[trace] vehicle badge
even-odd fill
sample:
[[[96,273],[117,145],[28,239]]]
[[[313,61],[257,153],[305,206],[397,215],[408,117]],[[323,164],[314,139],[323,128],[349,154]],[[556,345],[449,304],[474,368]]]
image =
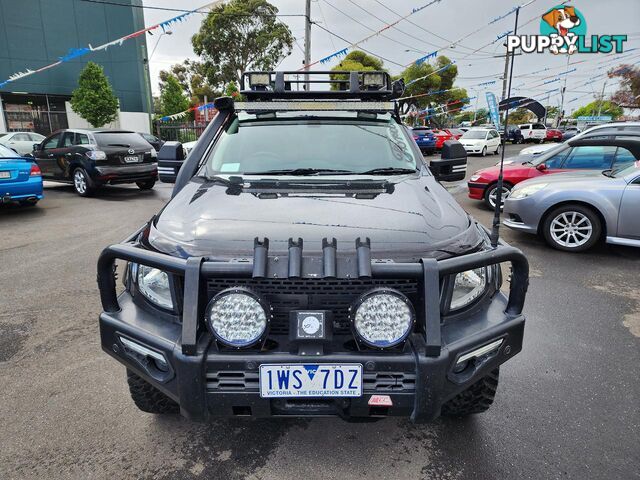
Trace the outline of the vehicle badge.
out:
[[[134,149],[129,149],[128,152],[128,154],[133,154],[135,153]]]

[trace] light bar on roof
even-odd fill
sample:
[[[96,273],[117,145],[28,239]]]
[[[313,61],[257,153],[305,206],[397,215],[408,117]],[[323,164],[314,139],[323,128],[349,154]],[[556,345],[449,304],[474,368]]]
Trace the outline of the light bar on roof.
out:
[[[234,106],[236,110],[255,111],[394,111],[394,102],[381,102],[339,101],[273,101],[271,102],[235,102]]]

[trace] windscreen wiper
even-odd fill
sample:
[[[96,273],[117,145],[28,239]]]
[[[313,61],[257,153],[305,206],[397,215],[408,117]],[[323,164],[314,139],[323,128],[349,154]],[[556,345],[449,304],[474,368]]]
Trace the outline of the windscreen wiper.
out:
[[[417,173],[419,170],[405,168],[393,167],[381,167],[358,173],[362,175],[366,174],[369,175],[395,175]]]
[[[256,172],[244,172],[244,175],[291,175],[295,176],[318,175],[325,174],[329,175],[334,174],[354,174],[357,172],[339,169],[317,168],[299,168],[295,169],[289,169],[271,170]]]

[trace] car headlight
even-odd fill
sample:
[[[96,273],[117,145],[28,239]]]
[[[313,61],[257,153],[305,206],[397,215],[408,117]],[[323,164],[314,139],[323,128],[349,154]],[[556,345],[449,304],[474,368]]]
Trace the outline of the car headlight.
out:
[[[450,310],[457,310],[465,307],[469,305],[479,298],[485,292],[489,278],[489,270],[485,267],[474,269],[459,273],[455,276],[454,285],[450,306]]]
[[[158,155],[157,152],[153,146],[150,151],[150,154],[152,158],[157,158]]]
[[[477,174],[475,174],[471,176],[469,180],[471,182],[475,182],[481,178],[481,175]]]
[[[168,309],[173,309],[173,303],[171,295],[171,289],[168,274],[161,270],[151,267],[143,265],[136,265],[137,273],[137,280],[138,290],[151,302],[161,307]]]
[[[537,183],[532,185],[528,185],[520,188],[516,187],[508,197],[512,199],[517,199],[524,198],[530,196],[539,191],[545,188],[549,184],[545,183]]]
[[[239,287],[232,287],[219,293],[210,301],[206,311],[206,318],[212,333],[222,343],[228,346],[238,348],[249,347],[259,342],[266,332],[269,321],[268,313],[269,309],[256,294],[247,289]]]
[[[398,291],[387,289],[375,289],[360,296],[353,308],[352,323],[357,338],[366,345],[376,348],[386,348],[395,346],[403,342],[411,332],[415,319],[413,308],[408,298]]]

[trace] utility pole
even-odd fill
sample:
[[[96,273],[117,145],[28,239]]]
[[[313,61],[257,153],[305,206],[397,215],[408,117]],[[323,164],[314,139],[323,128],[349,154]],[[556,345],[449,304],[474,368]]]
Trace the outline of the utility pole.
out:
[[[311,62],[311,21],[310,17],[311,13],[311,0],[306,0],[305,11],[305,35],[304,68],[306,73],[308,70],[308,66]],[[305,73],[305,89],[308,90],[309,88],[309,74]]]
[[[502,101],[506,99],[507,92],[507,88],[509,72],[510,58],[512,56],[507,53],[505,53],[505,64],[503,76],[502,93],[501,101],[502,99]]]
[[[602,106],[604,99],[605,90],[607,82],[608,79],[605,79],[602,90],[600,98],[598,112],[597,116],[599,117],[601,114]]]
[[[557,118],[556,124],[556,128],[558,128],[562,117],[563,117],[564,102],[566,89],[569,65],[571,56],[567,52],[567,61],[565,75],[564,80],[564,84],[561,90],[561,102],[560,107]]]

